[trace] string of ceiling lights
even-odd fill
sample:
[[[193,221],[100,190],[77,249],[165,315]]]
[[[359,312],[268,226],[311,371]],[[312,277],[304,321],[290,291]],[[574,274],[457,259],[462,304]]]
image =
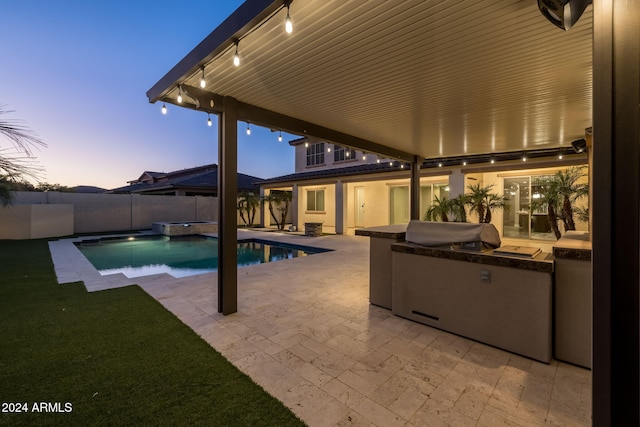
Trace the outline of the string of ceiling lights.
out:
[[[233,44],[219,54],[213,61],[223,56],[233,48],[234,52],[232,62],[235,67],[239,67],[241,62],[239,50],[239,45],[242,40],[247,37],[270,21],[283,10],[286,9],[286,14],[284,22],[284,29],[287,34],[293,33],[293,22],[290,15],[290,5],[292,0],[284,0],[282,6],[275,11],[258,25],[234,41]],[[511,153],[502,153],[498,155],[483,156],[482,160],[478,157],[470,158],[452,158],[440,160],[423,161],[422,167],[432,167],[436,166],[440,168],[446,165],[451,166],[457,165],[466,166],[471,162],[476,163],[488,161],[491,164],[495,164],[498,159],[503,160],[514,160],[517,154]],[[409,167],[409,163],[393,159],[388,160],[390,167],[398,166],[402,169]],[[199,82],[200,88],[205,89],[206,85],[205,65],[200,66],[201,77]],[[182,85],[178,84],[176,88],[178,92],[176,99],[177,103],[182,105],[183,99],[183,92]],[[566,150],[572,150],[561,148],[557,152],[557,159],[562,160]],[[251,130],[250,123],[246,121],[246,134],[251,136]],[[207,113],[207,126],[212,127],[212,121],[209,113]],[[523,152],[520,158],[524,162],[528,160],[527,152]],[[162,114],[167,114],[167,108],[164,101],[161,110]],[[278,141],[283,142],[282,131],[278,129]],[[583,150],[579,150],[574,146],[572,152],[580,153]],[[366,160],[366,154],[363,150],[362,161]],[[331,153],[331,147],[328,145],[327,152]],[[347,151],[346,156],[349,157],[350,146]],[[305,142],[305,147],[309,146],[308,142]],[[380,157],[376,163],[381,163]],[[541,157],[537,155],[534,157]]]
[[[281,11],[286,9],[286,16],[284,22],[284,26],[286,34],[291,34],[293,31],[293,22],[290,15],[290,5],[292,0],[284,0],[282,6],[275,11],[258,25],[234,41],[233,45],[220,53],[217,57],[212,59],[212,61],[224,55],[233,48],[235,49],[232,61],[234,66],[238,67],[240,65],[239,42],[259,29],[273,18]],[[199,84],[202,89],[206,88],[205,64],[200,67],[201,72],[201,76]],[[182,85],[177,86],[178,93],[176,100],[179,105],[183,102]],[[167,115],[167,109],[166,104],[164,101],[161,110],[163,115]],[[212,126],[210,115],[208,114],[207,126]],[[250,135],[251,131],[248,122],[247,125],[247,135]],[[281,131],[278,140],[282,140]]]

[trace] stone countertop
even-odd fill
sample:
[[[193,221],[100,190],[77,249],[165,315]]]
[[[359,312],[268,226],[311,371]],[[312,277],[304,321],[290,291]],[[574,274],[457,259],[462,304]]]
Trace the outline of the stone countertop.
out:
[[[406,235],[407,224],[394,224],[396,225],[391,225],[371,227],[359,229],[355,229],[355,234],[361,236],[373,237],[378,238],[394,239],[396,240],[400,239],[404,240]]]
[[[592,242],[588,240],[587,241],[588,235],[573,235],[568,232],[568,233],[556,242],[553,247],[553,254],[555,258],[580,260],[581,261],[591,261],[592,247]]]
[[[482,264],[506,267],[552,274],[554,270],[554,259],[552,254],[546,253],[541,253],[533,258],[528,258],[494,254],[492,250],[487,250],[480,252],[461,250],[455,250],[448,247],[428,247],[410,243],[397,243],[392,245],[392,251],[396,252],[449,259],[453,260],[464,261]]]

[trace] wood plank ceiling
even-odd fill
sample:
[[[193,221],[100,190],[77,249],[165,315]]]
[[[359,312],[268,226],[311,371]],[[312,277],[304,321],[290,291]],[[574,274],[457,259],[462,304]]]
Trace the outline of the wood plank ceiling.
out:
[[[560,147],[584,136],[585,128],[592,126],[592,6],[588,7],[579,22],[569,32],[563,32],[548,22],[540,13],[534,0],[467,1],[451,0],[386,1],[294,0],[289,9],[295,28],[291,35],[284,33],[285,8],[257,28],[238,35],[241,66],[231,64],[235,48],[231,39],[222,53],[206,64],[207,91],[232,96],[241,101],[427,158],[434,158]],[[182,84],[198,87],[202,71],[197,67]],[[167,95],[175,99],[178,90],[172,89]]]

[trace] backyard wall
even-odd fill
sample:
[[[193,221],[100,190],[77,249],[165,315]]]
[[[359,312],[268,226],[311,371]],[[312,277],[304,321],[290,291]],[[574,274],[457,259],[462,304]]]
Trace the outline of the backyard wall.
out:
[[[52,204],[48,205],[19,205],[8,208],[0,208],[0,238],[16,240],[46,238],[73,234],[73,220],[74,216],[73,205],[63,204]]]
[[[104,232],[130,230],[150,229],[153,222],[182,221],[217,221],[218,201],[217,197],[143,195],[133,194],[87,194],[52,192],[15,192],[12,205],[7,208],[0,208],[0,239],[16,239],[63,236],[78,233]],[[56,211],[55,222],[51,214],[37,214],[45,209],[54,212],[53,206],[68,206],[61,211]],[[54,227],[58,229],[51,234]],[[70,229],[67,224],[73,224]],[[39,231],[44,228],[49,231]]]

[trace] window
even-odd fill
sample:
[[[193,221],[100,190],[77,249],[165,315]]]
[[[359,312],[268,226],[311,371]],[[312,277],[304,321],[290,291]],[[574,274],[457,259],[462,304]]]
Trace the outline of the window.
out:
[[[320,189],[318,190],[307,190],[307,211],[322,212],[325,210],[324,203],[324,189]]]
[[[394,186],[389,188],[389,193],[390,199],[389,203],[390,209],[389,224],[405,224],[409,222],[409,186]]]
[[[345,147],[339,146],[335,145],[337,146],[334,146],[334,162],[343,161],[352,159],[356,159],[356,151]]]
[[[555,236],[549,224],[544,196],[551,176],[525,176],[521,177],[504,178],[504,194],[506,199],[503,211],[503,237],[508,237],[528,239],[555,240]]]
[[[444,183],[435,183],[429,184],[421,185],[420,190],[421,190],[420,199],[420,219],[425,220],[427,212],[434,203],[435,196],[441,199],[449,196],[449,191],[448,184]]]
[[[311,144],[307,147],[306,158],[306,165],[308,166],[321,165],[325,163],[324,154],[324,142],[316,143]]]

